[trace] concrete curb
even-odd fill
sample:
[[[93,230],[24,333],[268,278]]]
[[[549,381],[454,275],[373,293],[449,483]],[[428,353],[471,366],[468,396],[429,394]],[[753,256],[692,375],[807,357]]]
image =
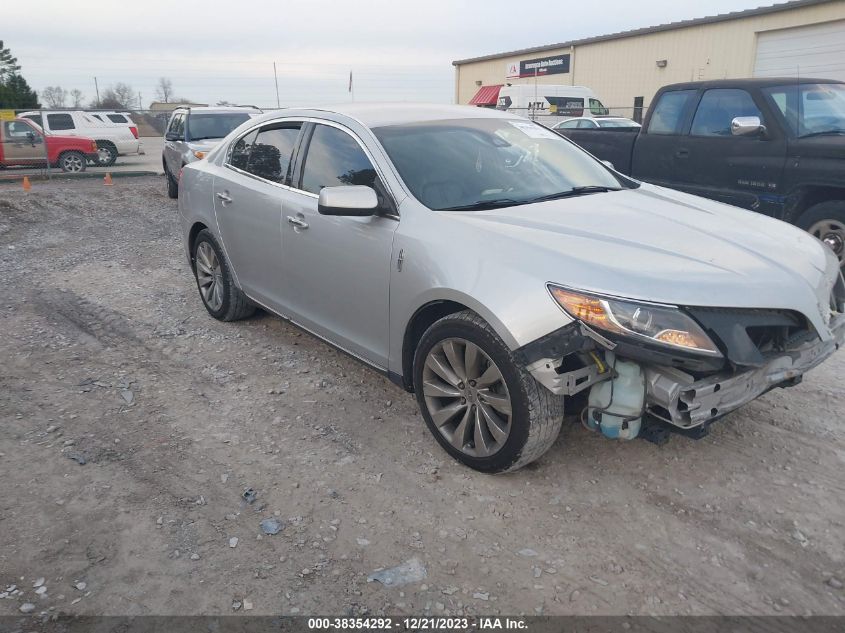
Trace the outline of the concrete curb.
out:
[[[136,171],[106,172],[85,172],[72,174],[61,172],[52,176],[49,180],[45,174],[0,174],[0,183],[9,183],[22,182],[25,177],[29,177],[30,181],[70,180],[79,179],[85,179],[104,178],[106,173],[110,173],[113,179],[149,176],[159,176],[164,174],[154,171],[145,171],[140,170]]]

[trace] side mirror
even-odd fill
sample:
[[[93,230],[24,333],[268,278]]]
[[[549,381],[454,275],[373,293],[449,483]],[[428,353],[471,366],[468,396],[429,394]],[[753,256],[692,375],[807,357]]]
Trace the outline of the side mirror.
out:
[[[36,143],[36,138],[34,132],[30,131],[28,131],[26,135],[28,140],[30,144],[34,147]]]
[[[378,206],[378,199],[376,193],[370,186],[336,186],[323,188],[320,192],[318,202],[318,212],[323,215],[344,216],[370,216],[374,215]]]
[[[758,116],[748,116],[746,117],[736,117],[731,120],[731,134],[734,136],[746,136],[765,133],[766,129]]]
[[[615,167],[613,163],[611,161],[607,160],[602,160],[601,162],[607,167],[610,169],[615,171]]]
[[[179,141],[184,139],[179,135],[175,133],[168,132],[165,136],[166,141]]]

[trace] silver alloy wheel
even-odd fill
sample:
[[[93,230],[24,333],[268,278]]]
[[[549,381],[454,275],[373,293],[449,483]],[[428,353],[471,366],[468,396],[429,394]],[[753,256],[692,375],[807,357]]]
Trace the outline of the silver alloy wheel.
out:
[[[73,153],[65,155],[62,159],[62,166],[65,172],[79,172],[83,170],[84,166],[84,160],[80,155]]]
[[[219,261],[214,250],[208,242],[203,241],[198,245],[195,258],[197,279],[200,292],[206,303],[213,312],[219,311],[223,303],[223,286],[222,273]]]
[[[499,451],[511,433],[512,403],[503,375],[493,360],[475,344],[462,338],[448,338],[439,342],[428,352],[423,369],[423,396],[431,419],[440,432],[453,447],[472,457],[488,457]]]
[[[107,147],[101,146],[103,147],[98,147],[97,151],[98,157],[98,161],[100,165],[108,165],[112,159],[113,155],[111,150]]]
[[[815,223],[809,228],[808,232],[820,240],[833,250],[839,259],[841,263],[845,263],[845,223],[834,219],[825,219]]]

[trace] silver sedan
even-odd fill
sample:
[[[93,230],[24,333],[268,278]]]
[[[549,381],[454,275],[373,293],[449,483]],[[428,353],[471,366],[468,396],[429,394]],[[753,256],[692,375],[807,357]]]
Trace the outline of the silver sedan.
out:
[[[257,306],[284,317],[380,371],[416,396],[427,426],[444,449],[467,466],[486,472],[512,471],[538,458],[555,442],[565,411],[579,414],[585,426],[612,438],[655,437],[655,428],[702,436],[710,423],[774,387],[791,385],[835,351],[845,336],[845,286],[835,257],[812,236],[787,224],[747,211],[625,178],[545,127],[506,113],[470,107],[361,104],[332,109],[285,110],[253,119],[233,131],[206,158],[184,168],[178,196],[185,246],[205,309],[224,322],[250,316]]]

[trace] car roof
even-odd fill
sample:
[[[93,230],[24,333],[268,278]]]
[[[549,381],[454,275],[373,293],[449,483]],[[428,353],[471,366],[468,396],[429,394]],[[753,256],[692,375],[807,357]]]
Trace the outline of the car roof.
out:
[[[831,79],[809,78],[799,77],[787,77],[748,78],[738,79],[725,79],[678,83],[665,86],[663,90],[701,89],[720,88],[736,88],[740,89],[773,87],[777,86],[803,84],[836,84],[845,85],[843,82]]]
[[[174,111],[186,110],[195,113],[220,113],[243,112],[262,112],[258,109],[251,106],[199,106],[195,107],[185,106],[174,109]]]
[[[331,106],[308,108],[296,108],[270,111],[252,122],[275,119],[281,116],[305,117],[312,116],[318,117],[324,114],[335,114],[353,119],[369,128],[429,121],[469,118],[511,119],[520,118],[513,114],[488,108],[472,106],[432,104],[428,103],[353,103]]]

